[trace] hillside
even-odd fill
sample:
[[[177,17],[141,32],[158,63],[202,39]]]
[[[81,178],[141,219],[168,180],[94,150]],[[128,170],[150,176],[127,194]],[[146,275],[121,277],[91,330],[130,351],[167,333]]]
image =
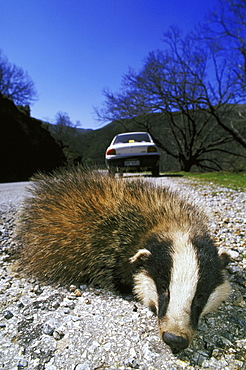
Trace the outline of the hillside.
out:
[[[31,117],[16,107],[12,101],[0,94],[0,155],[1,161],[0,182],[7,182],[28,180],[32,174],[38,171],[50,172],[59,166],[63,165],[66,159],[60,147],[51,136],[48,131],[42,127],[42,122]]]
[[[78,135],[77,149],[82,157],[82,162],[88,164],[94,164],[100,167],[105,167],[105,151],[116,134],[124,132],[137,131],[146,131],[143,127],[132,120],[126,120],[121,123],[117,122],[113,122],[99,129],[91,131]],[[210,158],[215,155],[218,160],[218,156],[223,169],[230,170],[239,170],[246,169],[246,162],[245,157],[236,157],[226,153],[226,151],[233,151],[245,156],[245,150],[235,142],[231,142],[223,147],[224,152],[219,151],[214,154],[210,154]],[[150,114],[147,118],[157,138],[164,141],[166,145],[170,148],[174,145],[167,133],[166,127],[163,121],[159,114]],[[161,155],[161,171],[175,171],[180,170],[179,162],[172,157],[161,150],[160,149]],[[224,134],[224,130],[218,126],[215,125],[212,135],[221,138]],[[245,121],[242,121],[241,126],[244,126],[245,134],[246,136],[246,128]],[[244,110],[245,106],[240,106],[239,109]],[[197,170],[197,168],[193,166],[192,171]],[[209,132],[211,126],[209,126],[206,131]]]
[[[58,126],[46,123],[30,117],[25,110],[20,110],[9,100],[0,95],[0,152],[2,163],[2,167],[0,175],[0,182],[16,181],[27,180],[34,172],[41,171],[49,172],[57,167],[65,164],[81,163],[87,165],[94,165],[101,168],[105,168],[105,152],[115,135],[122,132],[139,131],[146,131],[143,125],[132,120],[126,120],[119,122],[114,121],[97,130],[68,127],[63,127],[61,132]],[[221,164],[222,168],[226,170],[245,170],[246,166],[245,154],[245,150],[235,142],[231,142],[223,147],[224,152],[218,151],[209,156],[215,155]],[[168,127],[165,123],[165,117],[157,113],[142,117],[138,117],[139,122],[145,123],[147,121],[156,138],[162,142],[169,148],[173,150],[175,144],[170,138]],[[178,161],[160,149],[161,155],[160,168],[162,172],[172,171],[176,171],[180,170],[180,165]],[[213,129],[212,135],[219,138],[223,136],[224,130],[212,123]],[[225,152],[229,150],[238,152],[245,157],[235,157]],[[244,115],[246,106],[237,107]],[[245,121],[240,121],[241,128],[246,129]],[[178,118],[179,112],[172,114]],[[194,165],[192,171],[199,170]],[[211,130],[211,124],[208,128],[208,135]],[[233,116],[229,118],[236,122]],[[199,146],[199,142],[195,144]]]

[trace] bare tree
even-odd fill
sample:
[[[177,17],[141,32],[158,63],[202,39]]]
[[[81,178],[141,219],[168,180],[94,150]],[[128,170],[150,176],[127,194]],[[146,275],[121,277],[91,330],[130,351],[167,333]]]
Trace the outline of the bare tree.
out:
[[[228,101],[234,97],[234,103],[245,103],[246,91],[246,0],[219,0],[216,8],[207,15],[206,22],[198,26],[193,37],[209,47],[213,52],[214,63],[217,69],[216,75],[218,86],[217,96],[219,96],[219,104],[227,103],[222,94],[226,89],[222,84],[225,79],[220,77],[220,73],[227,73],[231,80],[227,79],[227,88],[231,95]],[[245,129],[242,129],[245,124],[245,115],[239,110],[234,116],[234,120],[226,119],[221,119],[221,115],[218,115],[213,106],[207,100],[209,111],[215,118],[220,126],[225,130],[232,135],[235,140],[244,148],[246,148],[246,136]],[[227,61],[227,69],[224,65],[216,66],[218,60]],[[231,110],[232,106],[227,106],[227,110]],[[231,117],[228,113],[226,117]],[[230,93],[233,88],[233,94]]]
[[[239,105],[241,103],[245,103],[246,94],[246,90],[242,90],[242,82],[238,77],[237,71],[233,68],[234,64],[234,59],[232,55],[230,59],[228,54],[218,52],[218,48],[214,46],[214,43],[207,43],[194,39],[194,37],[189,35],[186,39],[181,39],[179,33],[175,28],[171,28],[166,35],[165,41],[171,50],[174,57],[186,72],[187,81],[190,83],[195,80],[195,90],[196,94],[194,97],[190,94],[186,94],[181,102],[181,106],[195,103],[198,109],[207,111],[216,122],[221,127],[239,144],[246,149],[245,122],[245,117],[242,117]]]
[[[68,114],[60,111],[56,115],[55,120],[55,124],[49,125],[48,129],[56,141],[61,147],[67,159],[68,163],[80,162],[82,159],[80,152],[80,140],[79,135],[76,129],[80,122],[78,121],[74,124],[71,120]]]
[[[55,119],[55,123],[52,127],[52,131],[60,145],[63,147],[68,145],[71,138],[70,137],[73,132],[72,128],[76,128],[76,125],[73,124],[68,114],[60,111],[56,115]]]
[[[97,110],[98,119],[106,121],[133,119],[152,135],[157,144],[168,154],[179,161],[182,170],[189,171],[193,165],[206,170],[211,169],[222,169],[218,159],[218,152],[223,151],[229,154],[233,154],[225,145],[236,139],[229,132],[225,131],[218,123],[223,121],[223,115],[228,112],[228,103],[234,103],[236,98],[235,93],[235,75],[228,73],[229,67],[225,60],[218,64],[211,49],[201,44],[189,36],[183,37],[177,28],[172,27],[165,35],[164,41],[169,47],[164,51],[151,52],[145,60],[143,68],[138,72],[131,69],[123,78],[120,93],[115,93],[105,90],[104,95],[106,99],[103,107]],[[153,124],[154,120],[158,120],[158,124]],[[210,79],[208,75],[208,67],[210,71]],[[213,72],[211,78],[211,67]]]
[[[28,105],[37,98],[37,94],[34,83],[26,72],[24,72],[22,68],[18,67],[14,64],[10,64],[5,56],[4,57],[0,50],[0,93],[1,93],[11,99],[17,105],[27,106]]]
[[[237,78],[241,81],[241,84],[244,89],[246,88],[246,0],[218,0],[216,8],[209,12],[206,18],[206,22],[198,26],[198,29],[195,36],[199,36],[202,41],[206,40],[212,46],[216,49],[217,53],[226,55],[230,60],[235,73],[237,74]]]

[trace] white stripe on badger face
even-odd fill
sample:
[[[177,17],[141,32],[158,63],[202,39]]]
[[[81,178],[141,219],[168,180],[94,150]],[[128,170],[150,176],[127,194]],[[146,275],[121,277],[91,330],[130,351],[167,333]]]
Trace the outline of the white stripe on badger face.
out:
[[[142,271],[134,275],[134,292],[138,298],[143,304],[151,309],[155,308],[157,312],[158,308],[158,296],[156,286],[152,278],[148,276],[146,272]]]
[[[176,232],[171,239],[174,240],[172,257],[173,263],[169,288],[169,296],[170,298],[164,320],[160,319],[161,330],[170,332],[177,335],[189,332],[190,328],[190,317],[192,301],[195,295],[199,276],[199,267],[196,253],[189,239],[189,233]]]

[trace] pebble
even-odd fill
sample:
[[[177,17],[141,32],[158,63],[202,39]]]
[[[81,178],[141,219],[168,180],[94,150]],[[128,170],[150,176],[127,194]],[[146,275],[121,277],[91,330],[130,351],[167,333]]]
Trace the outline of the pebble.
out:
[[[152,370],[182,370],[215,369],[238,370],[246,368],[245,353],[246,344],[245,333],[245,286],[246,214],[246,191],[236,191],[207,184],[179,178],[169,178],[161,177],[157,179],[147,178],[145,180],[177,187],[192,194],[197,202],[202,203],[208,211],[211,219],[211,233],[219,247],[227,251],[231,258],[227,271],[232,287],[231,297],[216,313],[208,315],[201,321],[197,335],[189,348],[175,357],[159,338],[156,318],[150,311],[131,296],[123,297],[104,290],[93,288],[86,285],[63,287],[58,286],[42,285],[34,279],[26,279],[12,272],[11,268],[13,251],[17,248],[13,240],[14,220],[18,204],[14,195],[5,202],[0,203],[0,332],[1,354],[0,367],[7,369],[46,370],[90,370],[95,369],[124,370],[129,369]]]
[[[43,333],[49,335],[53,335],[54,330],[55,329],[48,324],[45,324],[43,329]]]
[[[24,359],[20,359],[22,360],[19,360],[17,367],[17,369],[21,369],[20,370],[24,368],[27,368],[28,366],[28,361]]]
[[[58,329],[53,332],[53,337],[57,340],[59,340],[63,338],[65,334],[64,334],[62,330]]]
[[[9,320],[10,319],[14,316],[12,312],[8,310],[6,310],[2,312],[3,315],[5,319]]]

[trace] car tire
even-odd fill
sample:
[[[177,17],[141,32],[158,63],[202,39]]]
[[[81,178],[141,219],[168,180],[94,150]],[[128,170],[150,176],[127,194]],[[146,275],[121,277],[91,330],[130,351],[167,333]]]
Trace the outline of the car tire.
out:
[[[123,169],[121,168],[118,169],[119,177],[123,177]]]
[[[109,176],[111,177],[115,177],[116,170],[115,167],[109,167],[108,172]]]
[[[159,165],[158,165],[154,167],[152,167],[151,172],[153,177],[159,177]]]

